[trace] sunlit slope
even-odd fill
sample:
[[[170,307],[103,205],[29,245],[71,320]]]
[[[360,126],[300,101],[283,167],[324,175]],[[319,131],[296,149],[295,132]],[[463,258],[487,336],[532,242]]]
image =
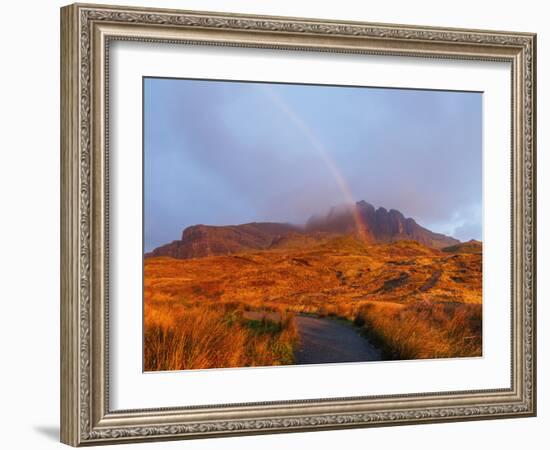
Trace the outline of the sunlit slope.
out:
[[[204,299],[224,301],[244,301],[256,304],[283,304],[291,310],[304,311],[335,305],[355,304],[368,300],[381,300],[401,303],[424,300],[446,302],[481,303],[481,253],[452,253],[431,249],[413,241],[368,245],[353,236],[320,236],[316,239],[307,236],[302,239],[297,235],[266,250],[223,256],[213,256],[181,260],[165,257],[145,259],[145,295],[175,293],[188,299]]]

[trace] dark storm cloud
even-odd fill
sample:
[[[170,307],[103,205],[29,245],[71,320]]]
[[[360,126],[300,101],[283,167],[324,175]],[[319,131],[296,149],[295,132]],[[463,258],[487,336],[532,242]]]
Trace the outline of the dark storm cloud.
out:
[[[310,215],[326,211],[331,206],[362,199],[375,205],[398,209],[430,229],[452,235],[462,240],[473,238],[481,239],[482,165],[482,94],[412,90],[354,88],[157,79],[146,79],[145,84],[144,198],[145,251],[180,237],[183,228],[198,223],[222,225],[255,221],[279,221],[303,223]]]

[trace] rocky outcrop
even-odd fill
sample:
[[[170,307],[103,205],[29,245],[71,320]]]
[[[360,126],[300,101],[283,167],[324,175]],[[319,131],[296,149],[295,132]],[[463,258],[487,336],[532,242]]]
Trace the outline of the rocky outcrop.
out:
[[[195,225],[185,229],[180,239],[157,248],[144,256],[149,257],[166,256],[182,259],[231,254],[247,251],[261,250],[269,248],[300,247],[317,244],[328,235],[357,235],[369,243],[388,243],[400,241],[415,241],[428,247],[438,249],[455,246],[461,242],[446,235],[433,232],[419,225],[411,218],[405,218],[402,213],[394,209],[387,210],[382,207],[376,209],[370,204],[364,201],[359,201],[353,206],[333,207],[326,216],[312,216],[304,227],[281,223],[253,223],[223,226]]]
[[[359,201],[354,205],[346,207],[332,208],[326,216],[314,216],[308,220],[305,231],[325,231],[333,233],[347,233],[354,232],[361,235],[367,240],[374,243],[387,242],[393,242],[403,240],[413,240],[429,247],[439,249],[461,243],[460,241],[448,236],[439,233],[435,233],[421,226],[413,218],[405,218],[402,213],[394,209],[386,210],[383,206],[375,210],[374,206],[364,201]]]
[[[241,225],[219,226],[197,225],[186,228],[182,234],[181,239],[162,246],[145,255],[146,257],[157,256],[168,256],[181,259],[238,253],[247,250],[258,250],[269,248],[273,242],[292,232],[296,232],[297,228],[293,225],[280,223],[250,223]]]
[[[478,253],[482,253],[482,243],[479,241],[472,239],[472,240],[454,245],[448,247],[442,248],[442,251],[449,253],[471,253],[475,254]]]

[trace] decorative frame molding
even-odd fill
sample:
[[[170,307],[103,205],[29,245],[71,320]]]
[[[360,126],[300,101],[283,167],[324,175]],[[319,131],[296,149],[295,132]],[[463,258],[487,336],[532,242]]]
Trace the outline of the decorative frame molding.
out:
[[[301,431],[386,425],[529,416],[536,415],[536,372],[535,305],[536,291],[535,131],[536,38],[534,34],[318,20],[76,4],[61,8],[61,411],[61,441],[74,446],[134,441]],[[113,40],[130,40],[315,51],[506,61],[512,65],[512,336],[512,385],[510,389],[279,402],[131,411],[110,411],[108,394],[108,265],[108,112],[107,108],[109,43]]]

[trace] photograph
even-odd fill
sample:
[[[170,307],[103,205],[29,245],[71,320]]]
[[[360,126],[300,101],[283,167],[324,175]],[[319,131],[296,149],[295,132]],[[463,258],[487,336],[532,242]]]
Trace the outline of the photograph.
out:
[[[188,370],[482,357],[483,316],[483,92],[206,79],[142,77],[143,102],[143,368],[144,372]]]

